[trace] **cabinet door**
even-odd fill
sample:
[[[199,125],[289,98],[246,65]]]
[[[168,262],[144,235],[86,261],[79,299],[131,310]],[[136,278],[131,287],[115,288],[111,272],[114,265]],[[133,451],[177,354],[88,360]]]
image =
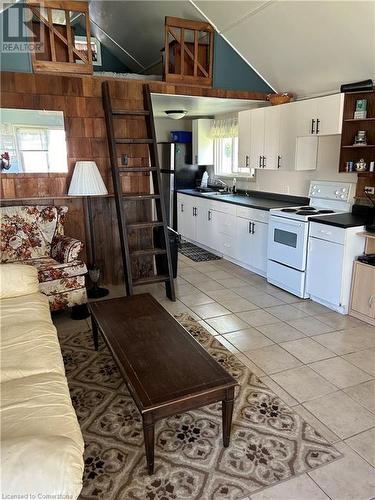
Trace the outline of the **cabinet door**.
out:
[[[344,101],[344,94],[342,93],[316,99],[317,103],[317,119],[319,120],[317,123],[317,131],[318,135],[328,135],[341,134],[342,128],[343,109]]]
[[[307,268],[307,283],[306,290],[308,294],[336,306],[340,306],[341,300],[342,277],[343,267],[344,245],[339,244],[314,238],[309,238],[309,246]]]
[[[194,214],[195,212],[196,226],[196,241],[206,246],[209,246],[208,235],[208,231],[209,203],[207,200],[203,200],[199,199],[199,202],[195,204],[195,209]]]
[[[296,137],[296,149],[295,166],[295,170],[314,170],[317,168],[318,148],[318,142],[319,140],[317,136],[306,136],[302,137]]]
[[[301,136],[316,135],[317,104],[317,99],[308,99],[303,101],[299,101],[291,104],[294,114],[295,112],[296,130],[296,136]]]
[[[263,167],[269,169],[278,169],[278,164],[280,130],[280,126],[284,126],[284,124],[280,124],[280,106],[273,106],[264,109],[264,153]]]
[[[212,124],[213,120],[209,119],[198,119],[192,121],[193,150],[193,163],[200,165],[213,165],[213,140],[210,136],[210,131]]]
[[[267,268],[267,252],[268,230],[268,224],[260,222],[253,222],[252,236],[252,240],[251,245],[252,246],[251,259],[252,261],[250,265],[263,274],[266,274]]]
[[[245,218],[237,217],[236,224],[235,252],[235,258],[239,261],[250,266],[252,263],[252,224],[250,220]]]
[[[216,212],[219,230],[219,243],[220,247],[219,251],[225,255],[231,257],[235,258],[235,239],[236,216],[228,213]]]
[[[264,145],[264,141],[265,119],[264,108],[260,108],[251,111],[251,135],[250,158],[250,168],[263,168]]]
[[[238,112],[238,128],[239,132],[238,145],[238,167],[244,167],[249,168],[250,166],[251,137],[251,110],[247,110]]]
[[[351,309],[371,318],[375,318],[375,268],[372,268],[368,265],[357,262],[355,264],[355,270],[352,294],[352,300]]]
[[[196,221],[195,212],[194,198],[187,196],[182,196],[178,198],[178,232],[184,237],[193,240],[195,240],[196,235],[195,232]]]
[[[206,233],[207,246],[212,249],[221,252],[221,242],[219,234],[218,217],[218,212],[212,209],[208,209],[207,216],[207,235]]]
[[[288,104],[278,106],[280,115],[279,142],[279,155],[277,167],[283,170],[293,170],[295,167],[296,141],[296,129],[295,116],[293,112],[293,105]]]

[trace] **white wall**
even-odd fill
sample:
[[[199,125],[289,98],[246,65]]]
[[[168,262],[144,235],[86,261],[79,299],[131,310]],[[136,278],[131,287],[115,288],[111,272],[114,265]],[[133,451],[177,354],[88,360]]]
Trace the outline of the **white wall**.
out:
[[[175,120],[168,118],[155,118],[155,126],[157,141],[160,142],[170,141],[170,132],[178,130],[179,131],[183,130],[184,131],[192,131],[192,123],[190,119],[185,119]]]

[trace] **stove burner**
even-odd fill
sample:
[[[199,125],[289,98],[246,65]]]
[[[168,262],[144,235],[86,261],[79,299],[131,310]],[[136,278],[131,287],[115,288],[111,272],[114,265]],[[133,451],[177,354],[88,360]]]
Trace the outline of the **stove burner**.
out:
[[[327,214],[334,213],[334,210],[322,209],[323,210],[318,210],[318,213],[321,214]]]
[[[283,212],[293,213],[297,212],[297,209],[291,208],[285,208],[280,210]]]
[[[303,206],[299,208],[301,209],[299,210],[317,210],[312,206]]]
[[[314,215],[318,213],[316,210],[308,210],[304,209],[306,210],[300,210],[295,213],[298,215]]]

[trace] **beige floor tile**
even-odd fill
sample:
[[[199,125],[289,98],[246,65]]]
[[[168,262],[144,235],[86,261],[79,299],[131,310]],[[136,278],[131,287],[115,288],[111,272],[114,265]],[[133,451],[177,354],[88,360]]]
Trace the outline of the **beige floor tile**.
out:
[[[333,331],[332,327],[327,325],[320,321],[315,317],[309,317],[307,318],[302,318],[294,320],[288,321],[289,324],[303,333],[307,336],[311,336],[316,335],[327,333]]]
[[[228,279],[232,278],[232,276],[229,272],[222,270],[218,269],[218,270],[206,272],[205,274],[210,278],[215,280],[220,279]]]
[[[279,321],[274,323],[265,325],[258,325],[257,328],[268,337],[275,342],[280,343],[302,338],[305,338],[304,334],[286,323]]]
[[[201,292],[197,292],[199,293],[190,294],[179,297],[179,298],[183,303],[189,307],[206,304],[214,302],[214,301],[211,297]]]
[[[196,293],[199,291],[195,286],[191,284],[186,282],[186,284],[178,285],[175,287],[176,295],[178,296],[182,296]]]
[[[251,301],[258,306],[264,308],[274,306],[278,306],[285,305],[281,300],[267,293],[260,293],[262,294],[257,294],[252,297]]]
[[[365,382],[355,386],[344,389],[344,392],[358,402],[363,406],[374,413],[375,413],[375,380],[372,380]]]
[[[316,302],[314,302],[310,300],[304,300],[304,301],[297,304],[296,303],[294,307],[307,313],[314,316],[319,317],[320,314],[327,314],[333,311],[330,310],[330,309]]]
[[[210,325],[217,331],[221,334],[226,334],[238,330],[246,329],[248,327],[247,323],[235,315],[231,314],[232,315],[227,315],[215,318],[211,318],[206,320],[209,325]]]
[[[343,443],[339,443],[335,445],[339,451],[343,453],[344,457],[336,461],[309,473],[309,475],[328,496],[333,500],[368,500],[374,497],[375,491],[375,478],[374,469],[356,453]]]
[[[159,303],[171,314],[173,315],[177,315],[183,313],[189,314],[192,318],[196,320],[200,320],[200,317],[184,304],[178,300],[177,299],[174,303],[168,299],[163,299],[158,299]]]
[[[214,302],[215,303],[211,303],[198,306],[192,306],[192,310],[199,316],[203,319],[226,315],[226,314],[230,314],[230,311],[225,308],[221,305]]]
[[[272,375],[272,378],[298,401],[301,403],[310,400],[320,397],[335,391],[336,387],[332,384],[328,382],[322,377],[316,373],[310,368],[306,366],[300,367],[288,370]]]
[[[233,291],[234,292],[243,298],[244,298],[252,302],[252,299],[258,295],[265,295],[263,294],[265,293],[251,285],[248,285],[232,289]]]
[[[301,318],[305,318],[308,314],[298,309],[291,305],[284,304],[279,306],[271,307],[267,307],[267,311],[279,319],[283,321],[287,321],[289,322]]]
[[[375,377],[375,348],[371,349],[367,349],[363,351],[345,355],[342,357],[354,365],[362,369]]]
[[[196,283],[196,287],[200,290],[204,292],[206,292],[218,290],[223,290],[226,288],[216,281],[212,279],[209,279],[203,280],[201,276],[201,281],[198,283]]]
[[[310,338],[303,338],[287,342],[284,342],[282,347],[285,349],[304,363],[310,363],[324,359],[335,357],[335,353],[333,353],[323,346],[317,342]]]
[[[375,468],[375,428],[369,430],[364,432],[345,440],[345,443],[351,447],[354,450],[363,458],[368,462]]]
[[[254,374],[258,377],[266,376],[265,375],[265,373],[256,365],[243,353],[242,352],[237,354],[236,355],[244,365],[248,367],[252,372]]]
[[[299,476],[280,483],[275,486],[270,487],[258,493],[251,494],[251,500],[329,500],[329,498],[306,473]]]
[[[314,340],[315,340],[337,354],[342,355],[351,353],[374,347],[375,345],[375,335],[365,328],[355,328],[351,329],[314,336]]]
[[[240,354],[241,354],[234,346],[221,335],[217,335],[219,336],[216,336],[216,340],[220,342],[226,349],[237,356]]]
[[[218,282],[219,283],[226,288],[237,288],[246,285],[246,283],[242,280],[240,278],[232,277],[231,278],[219,279],[217,280]]]
[[[244,330],[237,331],[223,335],[230,342],[238,349],[243,352],[245,351],[257,349],[268,345],[272,345],[273,343],[271,340],[254,328],[251,327]]]
[[[278,372],[300,366],[301,362],[277,345],[272,345],[256,350],[246,352],[246,355],[258,366],[266,373],[270,374]]]
[[[309,411],[341,438],[345,439],[375,426],[375,416],[365,409],[342,391],[338,391],[327,395],[320,398],[305,402],[304,405]]]
[[[366,325],[361,321],[348,315],[344,315],[334,312],[324,314],[320,314],[317,316],[319,320],[334,328],[336,330],[347,329],[359,326]]]
[[[231,311],[231,312],[236,313],[248,311],[258,309],[258,306],[257,306],[249,301],[238,296],[238,298],[236,299],[220,299],[220,303],[225,307]]]
[[[217,265],[212,262],[205,262],[207,261],[201,262],[195,262],[191,261],[194,268],[204,273],[210,272],[214,272],[219,270],[219,266],[218,268]]]
[[[356,367],[350,363],[339,357],[337,357],[319,361],[309,364],[310,367],[329,381],[337,386],[337,387],[342,388],[353,386],[361,383],[367,381],[372,378],[370,375]]]
[[[322,436],[330,443],[335,443],[340,441],[340,438],[311,413],[302,405],[297,405],[299,406],[294,407],[295,411],[308,423]]]
[[[304,300],[296,296],[285,291],[279,289],[279,291],[271,292],[269,292],[270,294],[279,299],[283,302],[289,304],[303,303],[305,301]]]
[[[211,335],[216,336],[220,334],[215,330],[207,323],[203,320],[198,320],[198,323],[206,329]]]
[[[275,394],[279,396],[282,401],[287,405],[290,406],[294,406],[298,405],[298,401],[295,399],[286,391],[280,386],[269,376],[264,376],[260,378]]]
[[[275,317],[270,314],[261,308],[256,310],[243,312],[238,314],[238,316],[252,326],[256,327],[260,325],[271,324],[275,322]]]
[[[221,304],[221,300],[235,300],[241,298],[236,293],[230,290],[226,289],[222,289],[218,290],[212,291],[207,292],[207,296],[208,295],[213,299]]]

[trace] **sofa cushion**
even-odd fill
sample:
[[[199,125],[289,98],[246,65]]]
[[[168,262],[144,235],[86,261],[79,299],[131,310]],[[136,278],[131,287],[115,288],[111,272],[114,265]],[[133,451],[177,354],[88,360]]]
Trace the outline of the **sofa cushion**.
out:
[[[21,264],[0,264],[0,298],[3,299],[36,293],[39,288],[37,269]]]
[[[86,265],[81,261],[76,260],[69,262],[61,263],[50,257],[46,257],[38,259],[31,259],[24,261],[25,264],[33,266],[38,270],[38,277],[40,282],[51,281],[59,279],[80,276],[87,273]]]
[[[65,373],[62,357],[56,331],[51,319],[48,298],[39,292],[30,295],[7,299],[1,301],[1,316],[0,321],[1,333],[0,354],[1,364],[0,381],[2,382],[37,374],[53,372],[61,375]]]
[[[1,218],[1,262],[15,261],[33,258],[45,257],[50,255],[52,239],[57,234],[61,233],[62,229],[61,223],[57,221],[64,215],[63,207],[58,208],[54,206],[11,206],[0,208]]]

